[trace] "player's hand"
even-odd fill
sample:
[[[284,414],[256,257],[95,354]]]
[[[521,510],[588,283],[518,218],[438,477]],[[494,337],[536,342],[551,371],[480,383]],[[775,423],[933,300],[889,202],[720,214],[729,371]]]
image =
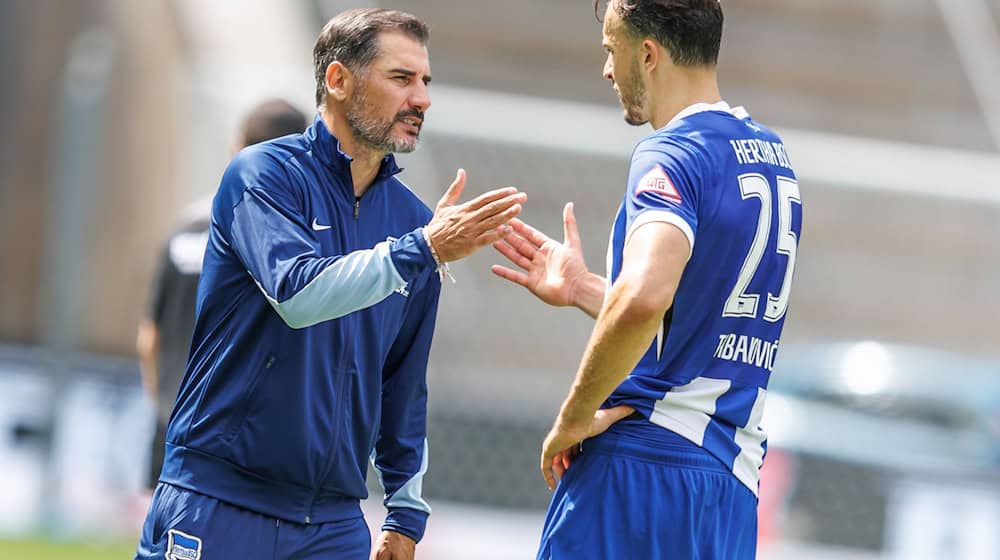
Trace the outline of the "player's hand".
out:
[[[634,408],[626,405],[621,405],[613,408],[597,410],[589,420],[582,422],[573,422],[565,419],[561,413],[542,445],[541,461],[540,463],[542,474],[550,490],[554,490],[558,482],[569,467],[571,462],[579,453],[579,444],[585,439],[596,436],[604,432],[614,423],[628,416],[634,412]]]
[[[494,248],[524,272],[495,264],[491,269],[494,274],[526,288],[544,302],[556,306],[576,305],[575,286],[589,273],[584,260],[577,222],[573,210],[573,203],[568,203],[563,211],[564,231],[564,241],[559,243],[533,227],[517,219],[511,222],[515,233],[500,241],[494,242]]]
[[[527,195],[513,187],[509,187],[490,191],[464,204],[457,204],[466,183],[466,172],[459,168],[456,178],[438,203],[433,217],[427,226],[426,232],[441,262],[449,262],[466,257],[485,245],[501,240],[512,232],[509,222],[521,213],[522,205],[527,199]]]
[[[372,547],[371,560],[413,560],[415,552],[416,542],[408,536],[392,531],[382,531]]]

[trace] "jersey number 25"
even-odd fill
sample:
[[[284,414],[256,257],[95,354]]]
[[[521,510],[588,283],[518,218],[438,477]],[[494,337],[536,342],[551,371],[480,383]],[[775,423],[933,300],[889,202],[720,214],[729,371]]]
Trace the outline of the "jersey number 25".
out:
[[[771,229],[772,211],[772,188],[767,178],[760,174],[752,173],[739,176],[738,181],[743,201],[752,198],[760,198],[760,209],[755,236],[735,284],[724,305],[723,316],[757,318],[760,295],[746,292],[756,273],[768,244]],[[798,182],[791,178],[777,176],[778,237],[776,251],[787,257],[787,264],[780,290],[776,295],[768,292],[763,318],[771,322],[778,322],[787,311],[797,249],[797,235],[792,230],[792,203],[801,204]]]

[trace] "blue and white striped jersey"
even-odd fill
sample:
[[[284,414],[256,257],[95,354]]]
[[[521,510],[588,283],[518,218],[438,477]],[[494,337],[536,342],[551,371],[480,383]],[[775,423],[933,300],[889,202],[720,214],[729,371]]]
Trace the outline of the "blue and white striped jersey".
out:
[[[609,288],[622,270],[623,251],[631,233],[642,225],[653,221],[672,223],[683,231],[693,247],[670,310],[666,313],[659,334],[634,370],[609,398],[607,405],[629,404],[652,422],[693,442],[728,466],[736,477],[756,493],[767,439],[760,425],[768,381],[774,362],[787,309],[802,218],[799,185],[780,137],[751,119],[745,110],[722,103],[693,105],[637,145],[631,160],[627,190],[615,221],[608,252]]]

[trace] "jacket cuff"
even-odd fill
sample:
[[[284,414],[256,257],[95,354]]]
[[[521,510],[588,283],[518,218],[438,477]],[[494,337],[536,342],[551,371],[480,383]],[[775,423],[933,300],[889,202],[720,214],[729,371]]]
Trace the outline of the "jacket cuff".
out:
[[[409,508],[389,508],[385,521],[382,526],[382,531],[393,531],[407,536],[418,542],[422,539],[425,529],[427,520],[429,513]]]
[[[426,270],[434,270],[437,266],[435,260],[422,232],[422,227],[411,232],[390,243],[390,257],[398,273],[405,281],[409,281]]]

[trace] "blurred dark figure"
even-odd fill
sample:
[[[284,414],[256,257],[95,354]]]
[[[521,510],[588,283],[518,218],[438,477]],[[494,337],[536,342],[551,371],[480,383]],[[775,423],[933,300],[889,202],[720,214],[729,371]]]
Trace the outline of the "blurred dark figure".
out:
[[[204,200],[192,205],[182,218],[181,224],[170,237],[162,251],[146,314],[138,329],[137,350],[140,359],[143,387],[155,404],[157,417],[148,482],[149,489],[155,486],[163,464],[166,426],[184,374],[195,322],[196,295],[208,236],[211,202]],[[279,98],[261,103],[245,117],[232,148],[232,156],[246,146],[305,130],[308,116],[287,102]]]

